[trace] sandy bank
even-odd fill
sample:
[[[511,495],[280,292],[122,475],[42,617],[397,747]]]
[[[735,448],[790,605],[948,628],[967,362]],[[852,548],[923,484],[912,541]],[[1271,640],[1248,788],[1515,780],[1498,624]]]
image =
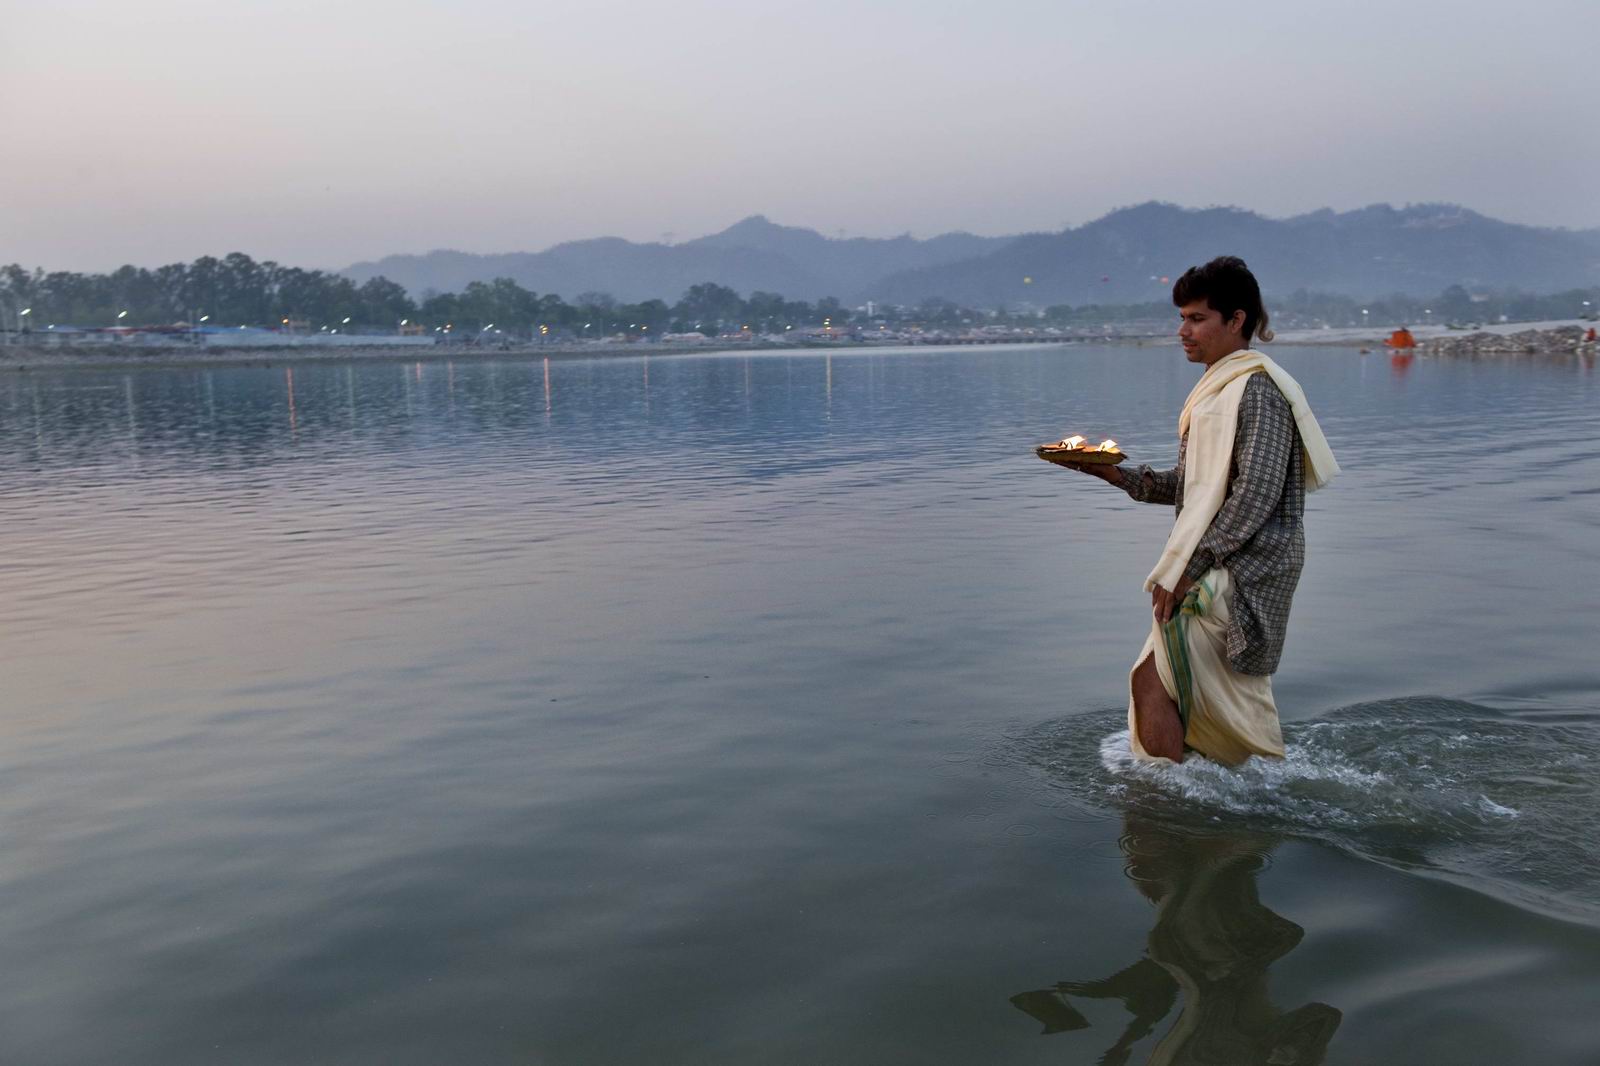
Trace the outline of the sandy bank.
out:
[[[1083,340],[1007,337],[892,342],[839,340],[826,343],[768,343],[676,345],[669,343],[599,344],[564,344],[493,346],[446,345],[404,348],[377,346],[230,348],[143,344],[111,345],[0,345],[0,372],[67,369],[120,370],[143,368],[180,368],[263,367],[317,363],[388,362],[401,364],[482,361],[520,361],[543,358],[570,359],[623,356],[670,356],[702,354],[853,351],[871,349],[989,346],[1032,346],[1079,343]]]

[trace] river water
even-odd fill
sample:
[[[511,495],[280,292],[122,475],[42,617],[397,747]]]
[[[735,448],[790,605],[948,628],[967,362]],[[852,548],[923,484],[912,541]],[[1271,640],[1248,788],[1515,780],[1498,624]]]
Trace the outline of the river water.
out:
[[[1592,1063],[1600,1060],[1592,997],[1600,974],[1600,663],[1591,647],[1600,475],[1594,367],[1581,361],[1443,361],[1300,347],[1272,352],[1304,384],[1346,473],[1308,501],[1308,559],[1276,688],[1290,754],[1283,764],[1148,770],[1125,758],[1125,674],[1149,624],[1142,584],[1172,516],[1030,455],[1031,444],[1073,432],[1114,435],[1138,461],[1172,462],[1176,412],[1196,373],[1174,348],[1060,347],[9,373],[0,379],[6,711],[0,718],[0,943],[0,1061],[24,1063],[969,1063],[1218,1062]]]

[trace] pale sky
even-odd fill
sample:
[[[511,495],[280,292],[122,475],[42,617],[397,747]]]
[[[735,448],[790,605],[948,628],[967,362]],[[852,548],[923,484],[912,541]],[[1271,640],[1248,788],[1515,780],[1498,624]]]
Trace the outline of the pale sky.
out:
[[[303,267],[333,268],[399,251],[536,251],[559,241],[610,234],[640,240],[701,236],[755,213],[836,236],[932,235],[957,228],[988,235],[1059,229],[1150,198],[1191,206],[1235,205],[1273,216],[1383,202],[1454,201],[1499,219],[1542,225],[1600,227],[1600,2],[1539,0],[1513,5],[1358,0],[1334,6],[1270,2],[815,0],[805,3],[608,0],[382,0],[7,0],[0,16],[0,261],[82,271],[164,263],[237,250]]]

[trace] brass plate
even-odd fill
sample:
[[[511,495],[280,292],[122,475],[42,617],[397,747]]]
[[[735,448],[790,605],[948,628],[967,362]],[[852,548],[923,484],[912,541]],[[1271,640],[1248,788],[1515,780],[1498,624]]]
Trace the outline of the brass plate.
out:
[[[1036,446],[1035,452],[1038,457],[1058,465],[1114,465],[1122,463],[1128,456],[1120,451],[1106,452],[1091,449],[1071,449],[1053,448],[1047,445]]]

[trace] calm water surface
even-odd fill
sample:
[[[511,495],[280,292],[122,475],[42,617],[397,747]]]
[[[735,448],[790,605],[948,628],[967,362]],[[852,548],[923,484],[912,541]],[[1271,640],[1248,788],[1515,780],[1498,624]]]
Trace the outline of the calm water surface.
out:
[[[1592,644],[1600,472],[1594,368],[1581,362],[1445,362],[1286,347],[1273,352],[1305,385],[1347,473],[1308,503],[1308,563],[1276,688],[1291,755],[1283,764],[1146,770],[1123,755],[1124,677],[1149,622],[1142,586],[1171,514],[1032,458],[1030,444],[1072,431],[1115,436],[1140,461],[1172,462],[1176,411],[1196,375],[1175,350],[1053,348],[7,374],[0,382],[6,703],[0,722],[1,1061],[24,1063],[1216,1062],[1592,1063],[1600,1060],[1592,997],[1600,974],[1600,668]]]

